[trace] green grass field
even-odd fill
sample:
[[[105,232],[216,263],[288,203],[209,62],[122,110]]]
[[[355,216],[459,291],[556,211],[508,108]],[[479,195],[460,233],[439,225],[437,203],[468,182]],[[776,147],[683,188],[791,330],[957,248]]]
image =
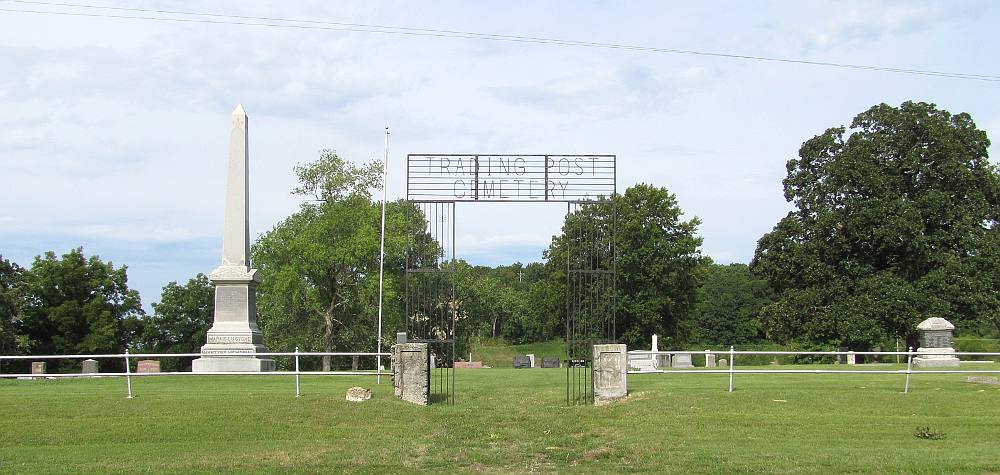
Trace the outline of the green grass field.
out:
[[[394,399],[388,377],[377,387],[373,377],[303,377],[303,397],[295,398],[292,376],[210,376],[133,378],[136,399],[124,399],[125,383],[121,378],[16,381],[0,380],[0,472],[213,472],[441,472],[464,471],[511,472],[612,472],[977,473],[1000,473],[1000,386],[966,382],[966,375],[914,375],[910,394],[901,394],[903,379],[901,375],[823,374],[737,375],[735,393],[726,393],[727,375],[629,375],[629,400],[604,407],[567,407],[564,403],[564,369],[487,369],[457,371],[457,404],[419,407]],[[345,390],[354,384],[374,388],[374,399],[365,403],[346,403]],[[943,440],[926,440],[913,436],[918,425],[946,434]]]

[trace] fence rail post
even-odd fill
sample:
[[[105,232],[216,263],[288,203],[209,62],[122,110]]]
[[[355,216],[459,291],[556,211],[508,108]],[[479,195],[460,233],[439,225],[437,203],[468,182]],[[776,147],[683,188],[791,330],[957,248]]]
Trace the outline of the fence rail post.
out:
[[[730,354],[729,369],[729,383],[728,392],[733,392],[734,378],[735,356],[734,350],[734,346],[731,346],[729,356]]]
[[[905,379],[904,394],[908,392],[910,381],[910,376],[912,372],[912,353],[913,349],[911,345],[908,348],[907,358],[906,381]]]
[[[295,375],[296,393],[296,397],[300,397],[300,377],[299,352],[299,347],[295,346]]]
[[[133,398],[131,382],[131,377],[129,357],[129,351],[126,347],[124,355],[124,360],[126,376],[127,386],[127,399],[131,399]]]

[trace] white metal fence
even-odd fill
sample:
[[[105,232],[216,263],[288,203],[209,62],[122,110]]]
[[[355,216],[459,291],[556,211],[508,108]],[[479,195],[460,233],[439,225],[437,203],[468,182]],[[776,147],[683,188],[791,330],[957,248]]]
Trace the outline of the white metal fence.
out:
[[[132,377],[191,375],[192,376],[233,375],[295,376],[295,397],[301,396],[301,383],[300,379],[302,375],[318,375],[341,376],[345,375],[368,376],[375,376],[378,384],[382,375],[392,374],[379,368],[374,370],[328,371],[302,371],[300,363],[301,357],[376,357],[391,356],[388,352],[302,352],[297,349],[293,352],[243,353],[214,353],[210,355],[199,353],[130,353],[127,349],[124,354],[58,355],[32,355],[0,356],[0,360],[27,360],[34,361],[71,359],[72,360],[108,360],[122,360],[122,371],[117,372],[75,373],[44,373],[40,374],[20,373],[0,373],[0,378],[63,378],[100,376],[105,377],[117,376],[126,378],[126,398],[133,398]],[[239,372],[136,372],[131,370],[131,362],[145,359],[166,358],[207,357],[289,357],[294,358],[294,371]]]
[[[659,373],[688,374],[722,373],[729,375],[728,391],[733,392],[735,375],[739,373],[750,374],[842,374],[846,373],[861,374],[896,374],[905,375],[904,394],[909,392],[911,375],[920,373],[931,374],[1000,374],[1000,370],[980,369],[913,369],[913,357],[931,356],[978,357],[1000,357],[1000,353],[992,352],[948,352],[914,351],[911,346],[908,351],[883,352],[879,351],[759,351],[754,350],[736,351],[732,345],[728,351],[707,350],[703,351],[642,351],[643,355],[670,355],[685,354],[694,356],[710,354],[728,356],[727,367],[715,369],[693,369],[684,368],[647,370],[629,370],[628,374],[655,374]],[[787,369],[755,368],[736,369],[736,357],[740,355],[767,355],[822,356],[854,355],[859,356],[906,356],[906,369]],[[959,363],[989,363],[989,361],[962,361]]]

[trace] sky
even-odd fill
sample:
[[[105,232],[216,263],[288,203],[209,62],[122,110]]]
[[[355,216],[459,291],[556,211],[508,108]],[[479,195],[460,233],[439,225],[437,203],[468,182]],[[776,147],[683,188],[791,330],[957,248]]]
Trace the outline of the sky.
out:
[[[468,2],[218,1],[214,2],[79,0],[80,5],[306,20],[293,29],[223,22],[279,24],[273,21],[116,10],[0,0],[0,255],[25,267],[46,250],[62,254],[76,247],[128,268],[129,286],[138,289],[147,312],[165,284],[212,271],[220,262],[230,112],[241,103],[249,115],[251,236],[261,235],[299,208],[303,198],[289,193],[296,184],[293,166],[317,159],[322,149],[333,149],[348,160],[363,162],[382,159],[385,127],[390,127],[388,198],[404,197],[406,154],[616,154],[619,192],[638,182],[663,187],[675,194],[686,219],[698,217],[703,253],[722,263],[751,261],[758,239],[791,209],[782,194],[785,166],[803,142],[877,104],[925,100],[954,113],[968,112],[996,143],[1000,130],[1000,82],[649,51],[336,30],[328,22],[484,33],[886,67],[995,75],[1000,2],[907,2],[641,2]],[[456,257],[484,265],[538,261],[563,219],[565,204],[458,204]],[[196,20],[200,22],[98,17],[93,14]]]

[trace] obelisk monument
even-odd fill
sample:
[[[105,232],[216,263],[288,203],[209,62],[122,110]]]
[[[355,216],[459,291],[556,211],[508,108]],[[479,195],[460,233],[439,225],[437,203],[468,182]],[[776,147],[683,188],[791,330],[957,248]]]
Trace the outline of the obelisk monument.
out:
[[[241,372],[271,371],[276,368],[273,359],[253,355],[266,352],[258,326],[255,297],[256,287],[260,281],[256,269],[250,268],[250,249],[248,207],[249,202],[248,185],[248,138],[247,115],[240,104],[233,112],[230,134],[222,255],[221,265],[211,272],[209,277],[215,287],[214,322],[207,335],[207,343],[201,348],[202,357],[193,361],[192,372]]]

